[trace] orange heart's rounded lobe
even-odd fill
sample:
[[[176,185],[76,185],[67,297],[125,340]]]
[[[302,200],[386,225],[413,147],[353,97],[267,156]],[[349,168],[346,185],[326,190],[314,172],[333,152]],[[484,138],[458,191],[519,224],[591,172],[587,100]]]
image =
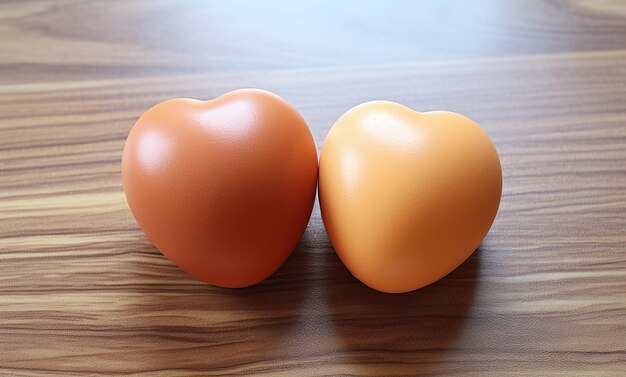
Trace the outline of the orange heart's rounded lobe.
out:
[[[406,292],[423,287],[443,277],[465,261],[479,245],[492,225],[500,203],[502,184],[501,164],[496,149],[488,136],[475,122],[464,116],[450,112],[419,113],[394,102],[377,101],[361,104],[346,112],[333,126],[324,143],[320,158],[319,191],[322,217],[330,239],[339,257],[355,277],[376,290],[393,293]]]
[[[125,144],[122,161],[122,177],[126,198],[136,220],[152,243],[175,264],[192,275],[211,284],[224,287],[244,287],[263,281],[283,264],[296,247],[307,225],[314,202],[318,168],[316,147],[308,127],[301,115],[284,99],[263,90],[245,89],[231,92],[207,102],[190,99],[173,99],[158,104],[143,114],[132,129]]]

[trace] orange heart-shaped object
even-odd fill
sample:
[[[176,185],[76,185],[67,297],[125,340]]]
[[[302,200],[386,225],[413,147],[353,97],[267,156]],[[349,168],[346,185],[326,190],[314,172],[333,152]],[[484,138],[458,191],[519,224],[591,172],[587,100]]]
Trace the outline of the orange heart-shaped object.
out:
[[[260,282],[279,268],[294,250],[308,222],[314,202],[318,167],[315,143],[304,119],[287,101],[267,91],[247,89],[234,91],[210,101],[179,99],[165,101],[148,110],[135,124],[125,144],[122,162],[122,178],[127,201],[138,223],[152,243],[174,263],[192,275],[211,284],[224,287],[244,287]]]
[[[502,187],[502,173],[498,154],[489,137],[475,122],[464,116],[449,112],[420,113],[394,102],[375,101],[355,106],[336,121],[325,140],[321,155],[319,173],[319,189],[322,217],[331,242],[342,261],[355,277],[374,289],[386,292],[406,292],[425,286],[445,276],[469,257],[487,234],[498,211]]]

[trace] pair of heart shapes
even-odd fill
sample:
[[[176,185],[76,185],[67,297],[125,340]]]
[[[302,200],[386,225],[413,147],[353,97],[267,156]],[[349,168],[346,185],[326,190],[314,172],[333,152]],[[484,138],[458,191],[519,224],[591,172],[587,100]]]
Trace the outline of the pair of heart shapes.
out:
[[[217,286],[233,288],[249,286],[261,282],[277,270],[294,251],[309,221],[318,187],[322,218],[330,240],[341,260],[355,277],[376,290],[393,293],[412,291],[440,279],[465,261],[479,245],[489,230],[499,207],[502,185],[501,165],[495,147],[485,132],[469,118],[452,112],[420,113],[396,103],[384,101],[367,102],[350,109],[335,122],[324,141],[319,162],[315,142],[305,121],[295,108],[277,95],[259,89],[241,89],[211,100],[175,99],[161,102],[144,113],[133,127],[125,143],[122,160],[122,180],[127,201],[136,220],[150,241],[175,264],[196,278]]]

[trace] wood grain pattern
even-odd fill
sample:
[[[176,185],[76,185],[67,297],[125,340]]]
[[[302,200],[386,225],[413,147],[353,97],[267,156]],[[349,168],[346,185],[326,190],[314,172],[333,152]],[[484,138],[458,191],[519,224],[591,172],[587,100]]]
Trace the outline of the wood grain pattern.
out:
[[[0,376],[114,376],[298,375],[621,376],[626,375],[626,5],[620,1],[447,2],[322,3],[160,2],[12,1],[0,3],[0,322]],[[261,285],[241,290],[223,290],[197,282],[170,264],[142,235],[125,204],[119,175],[122,144],[135,119],[151,105],[170,97],[210,98],[239,87],[260,87],[277,92],[298,107],[311,127],[319,149],[332,122],[351,106],[372,99],[395,100],[420,110],[447,109],[467,114],[484,126],[500,151],[504,174],[504,194],[497,221],[478,251],[454,273],[427,288],[409,294],[389,295],[372,291],[351,277],[334,254],[316,208],[298,249],[283,268]]]

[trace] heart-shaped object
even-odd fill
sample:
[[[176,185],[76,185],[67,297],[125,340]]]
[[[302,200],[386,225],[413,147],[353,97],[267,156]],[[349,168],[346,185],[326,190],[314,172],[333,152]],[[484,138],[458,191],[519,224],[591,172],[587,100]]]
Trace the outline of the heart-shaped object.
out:
[[[502,176],[500,161],[496,149],[487,134],[474,122],[465,116],[450,112],[419,113],[395,102],[377,101],[355,106],[336,121],[325,140],[321,155],[319,173],[319,192],[322,217],[330,239],[339,257],[354,276],[376,290],[395,293],[411,291],[427,285],[443,277],[465,261],[479,245],[488,232],[496,215],[501,198]]]
[[[261,90],[247,89],[234,91],[207,102],[189,99],[173,99],[158,104],[144,113],[131,130],[124,148],[122,163],[122,178],[127,201],[138,223],[152,243],[174,263],[192,275],[211,284],[224,287],[245,287],[262,281],[279,268],[294,250],[307,225],[314,204],[318,167],[315,143],[304,119],[288,102],[274,94]]]

